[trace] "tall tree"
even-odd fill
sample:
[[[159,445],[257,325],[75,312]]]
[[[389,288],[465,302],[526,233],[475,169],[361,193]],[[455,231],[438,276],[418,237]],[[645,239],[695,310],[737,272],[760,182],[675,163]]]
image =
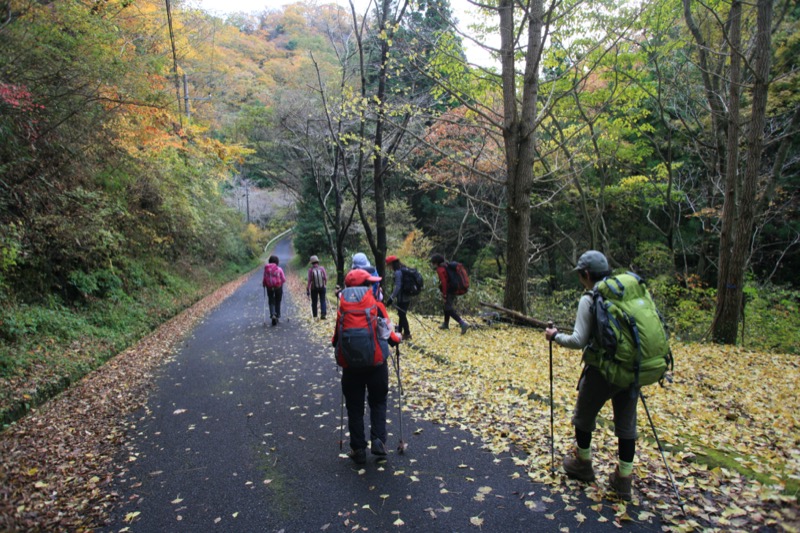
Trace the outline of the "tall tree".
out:
[[[737,178],[734,172],[729,168],[727,180],[735,182],[726,186],[725,203],[723,209],[723,225],[720,246],[720,270],[718,286],[717,308],[712,326],[712,335],[715,340],[730,344],[736,341],[743,293],[744,273],[749,260],[757,199],[757,183],[762,167],[762,152],[766,119],[767,96],[770,80],[772,0],[757,0],[756,28],[751,59],[753,80],[751,110],[746,143],[747,151],[741,190],[737,196]],[[741,48],[740,34],[742,22],[739,1],[734,1],[731,10],[731,48],[734,52],[732,59],[731,85],[738,85],[738,72],[734,72],[734,64],[737,70],[742,59],[736,52]],[[739,107],[731,105],[732,123],[739,121]],[[729,131],[733,134],[735,129],[732,125]],[[728,210],[729,205],[735,206]]]
[[[733,0],[727,13],[710,12],[711,19],[723,21],[723,25],[714,33],[700,25],[696,20],[692,0],[683,0],[685,19],[695,41],[698,60],[716,133],[715,151],[721,174],[724,178],[724,199],[721,215],[716,311],[712,326],[712,338],[718,342],[730,344],[736,342],[743,299],[744,274],[748,266],[752,242],[757,200],[757,184],[762,165],[767,94],[770,82],[772,0],[758,0],[755,6],[755,31],[752,39],[742,39],[742,33],[750,14],[740,0]],[[743,166],[739,154],[743,118],[741,107],[742,96],[745,90],[749,93],[751,102],[746,139],[747,149]],[[713,69],[709,55],[714,48],[721,53],[720,57],[728,57],[728,63]],[[719,36],[715,43],[710,40],[710,34]],[[727,95],[721,89],[728,86]]]
[[[527,27],[527,45],[524,57],[524,74],[522,80],[522,99],[518,102],[516,63],[515,58],[518,43],[514,13],[516,2],[512,0],[500,0],[498,8],[500,20],[501,56],[504,112],[503,131],[507,171],[506,191],[508,224],[506,286],[504,297],[504,307],[524,313],[527,307],[528,244],[530,224],[530,196],[533,180],[533,168],[536,138],[536,112],[539,89],[539,65],[543,48],[544,9],[543,0],[531,0],[524,10],[522,27]]]

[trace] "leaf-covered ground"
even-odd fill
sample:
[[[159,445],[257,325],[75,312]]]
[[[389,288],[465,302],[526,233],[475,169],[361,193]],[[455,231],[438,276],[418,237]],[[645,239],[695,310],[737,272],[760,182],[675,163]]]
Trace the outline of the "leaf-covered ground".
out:
[[[796,356],[752,352],[729,346],[672,344],[676,362],[673,382],[663,389],[655,385],[645,389],[647,405],[687,514],[683,515],[642,404],[639,408],[639,438],[634,472],[636,476],[634,500],[629,506],[616,506],[618,519],[647,522],[653,517],[641,506],[645,499],[671,531],[751,531],[759,528],[800,531],[797,491],[800,486],[800,401],[797,390],[800,364]],[[479,323],[463,337],[457,327],[446,331],[437,330],[440,318],[414,315],[410,319],[413,340],[402,346],[402,372],[405,407],[426,418],[467,428],[484,440],[486,446],[496,452],[510,451],[517,457],[522,473],[534,481],[550,484],[554,493],[568,500],[582,490],[600,506],[613,504],[605,497],[607,480],[616,463],[617,440],[614,436],[610,403],[602,409],[600,427],[592,439],[598,482],[587,485],[567,479],[560,467],[555,476],[550,475],[549,351],[543,332],[505,324]],[[581,368],[580,353],[553,345],[555,464],[558,469],[562,458],[574,445],[570,415],[576,396],[576,385]],[[317,321],[311,326],[327,341],[332,333],[333,323]],[[585,519],[607,520],[599,515]]]
[[[128,414],[143,404],[154,372],[172,353],[186,333],[208,312],[245,281],[246,276],[223,287],[166,323],[135,346],[120,354],[54,399],[25,417],[0,434],[0,531],[88,531],[102,522],[115,497],[101,488],[110,481],[114,471],[114,463],[124,438]]]

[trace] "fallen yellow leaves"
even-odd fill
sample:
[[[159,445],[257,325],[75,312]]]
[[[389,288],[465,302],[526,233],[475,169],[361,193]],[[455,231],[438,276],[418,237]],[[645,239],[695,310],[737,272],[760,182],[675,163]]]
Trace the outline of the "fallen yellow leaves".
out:
[[[795,496],[781,493],[788,488],[800,491],[800,395],[796,394],[800,376],[800,363],[795,356],[753,352],[730,346],[673,343],[676,364],[673,383],[664,388],[653,385],[644,390],[655,427],[667,449],[666,456],[689,515],[683,518],[649,424],[640,405],[633,505],[613,504],[615,526],[633,520],[646,523],[658,516],[674,531],[789,526],[799,530],[800,514]],[[437,331],[438,317],[412,316],[413,342],[401,345],[405,407],[437,423],[465,428],[482,438],[485,447],[494,453],[523,451],[516,461],[532,481],[548,484],[555,490],[571,493],[583,486],[574,482],[565,486],[563,473],[550,473],[550,394],[548,346],[541,331],[506,325],[473,328],[465,335]],[[570,421],[581,364],[581,353],[554,346],[553,361],[554,442],[557,468],[562,456],[575,445]],[[605,482],[616,461],[617,442],[613,431],[611,404],[604,406],[593,439],[598,488],[584,487],[585,495],[599,502],[609,500]],[[326,341],[330,338],[330,326],[308,321],[308,327]],[[575,518],[580,522],[590,519],[583,513]],[[609,520],[598,515],[599,523]]]

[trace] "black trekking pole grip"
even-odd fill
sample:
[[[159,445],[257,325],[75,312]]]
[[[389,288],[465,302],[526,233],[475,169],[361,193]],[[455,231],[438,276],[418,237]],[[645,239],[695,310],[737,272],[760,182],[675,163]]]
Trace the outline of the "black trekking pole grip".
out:
[[[549,371],[550,393],[550,441],[551,463],[551,474],[555,471],[554,462],[554,409],[553,376],[553,342],[552,337],[549,340]],[[548,328],[552,329],[554,326],[554,321],[548,321]]]

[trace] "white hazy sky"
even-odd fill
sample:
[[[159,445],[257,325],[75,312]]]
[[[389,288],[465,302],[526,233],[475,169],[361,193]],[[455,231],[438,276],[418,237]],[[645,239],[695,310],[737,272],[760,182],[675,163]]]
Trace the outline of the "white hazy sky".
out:
[[[190,2],[209,12],[219,15],[238,12],[259,12],[265,9],[277,9],[285,5],[293,3],[299,0],[193,0]],[[471,34],[466,26],[472,19],[471,13],[475,10],[466,0],[450,0],[454,15],[459,21],[459,27],[460,31]],[[465,44],[468,56],[471,61],[485,66],[492,65],[493,61],[485,51],[473,45],[465,38]],[[369,0],[354,0],[355,8],[362,13],[366,10]],[[349,0],[319,0],[323,2],[334,2],[345,7],[349,7]]]

